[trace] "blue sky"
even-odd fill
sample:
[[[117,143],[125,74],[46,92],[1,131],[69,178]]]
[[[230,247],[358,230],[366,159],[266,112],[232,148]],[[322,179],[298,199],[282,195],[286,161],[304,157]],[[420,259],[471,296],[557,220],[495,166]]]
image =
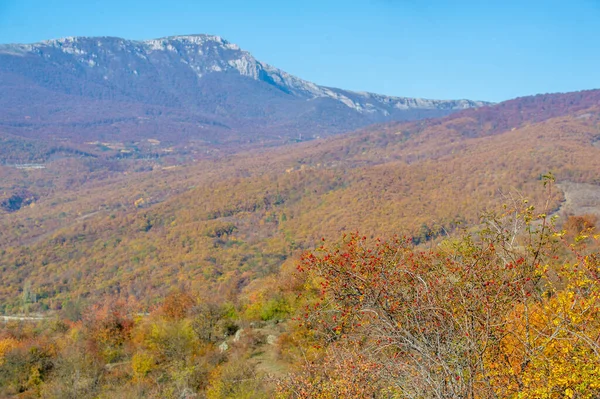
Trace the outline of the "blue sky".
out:
[[[219,35],[249,51],[259,59],[300,77],[323,85],[402,96],[448,99],[465,98],[498,101],[530,94],[600,88],[600,0],[505,0],[501,1],[473,0],[444,1],[440,0],[277,0],[143,0],[0,0],[0,43],[34,42],[57,37],[107,35],[135,39],[143,39],[190,33],[209,33]]]

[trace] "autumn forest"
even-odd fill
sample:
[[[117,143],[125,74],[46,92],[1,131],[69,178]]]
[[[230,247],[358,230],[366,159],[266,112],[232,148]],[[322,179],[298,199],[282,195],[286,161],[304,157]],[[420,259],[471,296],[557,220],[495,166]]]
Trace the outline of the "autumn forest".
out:
[[[269,148],[246,147],[223,154],[209,151],[193,160],[176,152],[156,157],[120,157],[110,148],[98,153],[53,148],[51,143],[3,135],[1,178],[0,286],[0,393],[3,397],[84,398],[182,397],[231,398],[594,398],[600,396],[600,258],[597,227],[600,210],[600,147],[600,93],[594,91],[531,97],[453,114],[444,118],[374,125],[348,134]],[[9,165],[18,150],[31,160],[21,169]]]

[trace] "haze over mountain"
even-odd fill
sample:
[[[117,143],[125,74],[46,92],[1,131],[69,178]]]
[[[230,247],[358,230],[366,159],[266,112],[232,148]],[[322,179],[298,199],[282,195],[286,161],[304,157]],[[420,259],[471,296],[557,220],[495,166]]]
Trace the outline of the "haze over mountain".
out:
[[[387,96],[320,86],[301,79],[257,60],[249,53],[217,36],[203,35],[188,35],[141,41],[134,41],[111,37],[73,37],[32,44],[0,45],[0,89],[3,93],[0,99],[0,129],[13,135],[38,139],[49,138],[82,143],[88,141],[130,141],[153,138],[175,145],[199,140],[206,144],[262,142],[285,142],[291,139],[319,137],[351,130],[372,123],[393,120],[410,120],[447,115],[458,110],[483,106],[485,102],[465,100],[430,100]]]

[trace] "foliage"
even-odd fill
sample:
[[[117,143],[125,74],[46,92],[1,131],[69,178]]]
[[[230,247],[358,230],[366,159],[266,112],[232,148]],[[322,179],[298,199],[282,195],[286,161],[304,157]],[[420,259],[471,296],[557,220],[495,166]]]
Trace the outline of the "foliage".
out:
[[[600,333],[599,295],[598,274],[600,270],[597,255],[579,256],[574,264],[556,262],[555,253],[561,233],[554,230],[544,214],[537,214],[532,206],[523,206],[524,210],[511,209],[502,217],[487,217],[485,227],[479,235],[445,241],[430,251],[416,250],[408,240],[372,241],[357,234],[348,235],[341,245],[331,248],[323,246],[316,252],[307,254],[299,266],[300,271],[309,273],[321,286],[319,303],[306,307],[301,318],[302,324],[319,331],[323,345],[334,351],[349,347],[357,349],[350,364],[363,359],[375,365],[371,373],[403,397],[511,397],[530,398],[549,397],[596,397],[600,392],[597,382],[600,365],[597,337]],[[302,397],[307,389],[319,389],[324,383],[320,380],[301,376],[312,371],[308,366],[287,391],[294,397]]]
[[[600,136],[600,120],[597,108],[583,109],[581,113],[547,120],[557,110],[545,110],[536,120],[542,99],[537,99],[520,114],[518,102],[506,105],[507,115],[496,109],[434,121],[378,126],[347,136],[290,147],[211,158],[173,168],[165,158],[148,160],[95,157],[57,159],[38,171],[0,167],[0,202],[23,192],[36,201],[13,212],[0,211],[0,313],[24,318],[0,324],[0,396],[40,397],[274,397],[337,397],[594,398],[599,394],[598,236],[593,204],[586,204],[583,214],[570,213],[568,193],[555,190],[551,169],[559,183],[575,182],[597,188],[600,157],[594,144]],[[528,197],[528,202],[513,193],[515,188]]]

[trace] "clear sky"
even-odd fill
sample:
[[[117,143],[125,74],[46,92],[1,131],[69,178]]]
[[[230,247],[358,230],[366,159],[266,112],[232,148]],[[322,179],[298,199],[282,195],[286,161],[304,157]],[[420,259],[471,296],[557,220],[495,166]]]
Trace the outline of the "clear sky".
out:
[[[217,34],[251,52],[256,58],[300,77],[323,85],[402,96],[448,99],[463,98],[497,101],[530,94],[600,88],[600,0],[453,0],[276,0],[31,0],[0,0],[0,43],[26,43],[67,36],[116,36],[132,39],[145,39],[179,34],[200,33]]]

